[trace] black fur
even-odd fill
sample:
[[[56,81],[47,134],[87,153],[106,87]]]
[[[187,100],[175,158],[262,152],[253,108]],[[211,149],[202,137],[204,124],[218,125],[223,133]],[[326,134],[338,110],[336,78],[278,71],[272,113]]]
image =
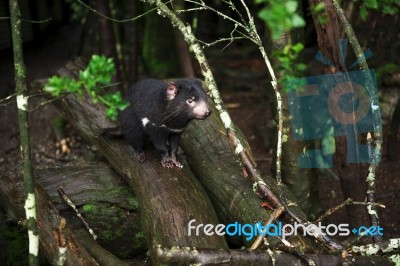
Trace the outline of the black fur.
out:
[[[120,113],[119,120],[120,118],[121,131],[125,139],[132,145],[136,152],[137,157],[142,163],[145,159],[145,155],[143,151],[143,146],[146,135],[149,138],[162,157],[161,163],[165,167],[182,166],[176,157],[179,142],[182,132],[190,121],[194,119],[204,119],[209,116],[211,112],[207,105],[207,98],[199,80],[195,79],[178,79],[171,83],[153,79],[146,79],[138,82],[130,88],[125,100],[130,102],[130,106]],[[170,150],[168,149],[167,142],[169,142]]]

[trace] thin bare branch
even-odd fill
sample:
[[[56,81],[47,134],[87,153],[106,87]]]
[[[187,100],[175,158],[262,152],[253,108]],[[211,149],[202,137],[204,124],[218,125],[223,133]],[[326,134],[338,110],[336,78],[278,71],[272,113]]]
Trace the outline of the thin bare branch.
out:
[[[0,100],[0,103],[5,102],[5,103],[1,104],[0,105],[0,107],[6,106],[12,102],[10,101],[11,102],[7,102],[6,101],[12,100],[11,99],[17,95],[17,93],[13,93],[15,94],[12,94],[8,96],[7,97]]]
[[[203,8],[211,11],[217,14],[223,18],[232,22],[243,28],[247,31],[248,31],[247,27],[245,25],[238,21],[230,17],[215,9],[205,4],[204,1],[199,1],[201,2],[190,0],[184,0],[187,2],[199,5]]]
[[[88,231],[92,236],[95,241],[98,237],[97,236],[83,217],[77,208],[75,204],[71,201],[62,188],[59,188],[58,191],[60,195],[66,203],[69,206],[74,210],[77,216],[83,223]]]
[[[34,20],[22,19],[21,17],[21,22],[25,22],[39,24],[48,22],[52,20],[54,18],[49,18],[44,20],[40,20],[38,21]],[[0,20],[10,20],[10,17],[0,17]]]
[[[272,214],[267,222],[266,226],[267,226],[273,222],[273,221],[278,219],[281,214],[283,213],[284,209],[284,208],[282,205],[281,207],[274,210],[273,214]],[[251,247],[250,250],[255,250],[259,248],[262,242],[265,238],[265,237],[260,234],[257,238],[256,240]],[[263,233],[265,233],[264,231]]]
[[[317,219],[313,222],[316,223],[321,222],[322,220],[331,215],[335,212],[348,205],[358,205],[375,206],[383,208],[387,207],[384,205],[379,203],[363,202],[355,202],[350,198],[349,198],[345,200],[345,201],[338,205],[334,207],[329,209],[322,215]]]
[[[121,20],[110,17],[103,14],[98,11],[90,6],[86,4],[80,0],[77,0],[77,2],[91,11],[96,14],[111,21],[119,23],[124,23],[134,21],[156,10],[156,8],[154,8],[144,13],[133,18],[125,19]],[[168,3],[171,2],[170,0]]]

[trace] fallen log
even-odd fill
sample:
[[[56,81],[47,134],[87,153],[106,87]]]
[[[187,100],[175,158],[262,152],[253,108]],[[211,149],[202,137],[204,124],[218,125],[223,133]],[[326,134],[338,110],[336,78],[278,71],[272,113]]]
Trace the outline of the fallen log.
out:
[[[205,188],[217,212],[220,221],[225,224],[229,224],[237,221],[239,224],[253,224],[257,222],[267,222],[273,210],[261,206],[262,202],[260,198],[254,193],[252,181],[244,175],[244,171],[241,166],[239,158],[234,154],[227,138],[223,134],[223,125],[215,111],[213,114],[203,123],[196,121],[189,125],[182,138],[181,142],[181,146],[185,153],[191,169]],[[305,215],[296,203],[295,199],[286,186],[282,185],[280,193],[275,181],[270,177],[263,177],[266,183],[276,195],[282,194],[289,204],[292,212],[304,219]],[[315,250],[316,246],[308,239],[298,236],[288,239],[295,246],[301,245],[305,250]],[[241,237],[229,237],[228,239],[237,245],[244,245],[249,248],[255,239],[248,241],[245,240],[246,236],[242,235]],[[280,240],[275,237],[267,237],[270,246],[281,244]],[[244,144],[248,147],[248,143]]]
[[[51,202],[50,198],[46,192],[41,186],[36,184],[35,188],[37,217],[39,230],[40,250],[45,256],[51,264],[56,264],[60,261],[65,261],[65,265],[81,265],[96,266],[100,265],[85,248],[81,245],[70,226],[71,225],[65,223],[65,219],[59,215],[58,211]],[[1,206],[5,211],[8,217],[11,219],[23,220],[24,216],[24,200],[23,187],[16,185],[19,182],[10,182],[10,180],[16,181],[16,175],[11,174],[0,178],[0,200]],[[22,180],[21,176],[18,180]],[[14,187],[9,185],[14,184]]]
[[[66,204],[59,194],[58,189],[62,188],[71,201],[76,205],[86,221],[94,231],[98,237],[98,243],[106,249],[121,258],[131,258],[137,255],[142,254],[147,251],[147,244],[140,223],[139,205],[136,198],[119,176],[108,166],[104,163],[93,163],[85,165],[73,165],[65,166],[53,169],[44,169],[36,170],[36,181],[48,192],[52,202],[61,213],[74,228],[84,228],[82,222],[76,217],[76,213]]]
[[[157,156],[152,152],[147,152],[147,160],[142,164],[135,158],[132,148],[124,142],[99,135],[102,129],[115,126],[104,118],[104,108],[99,105],[93,105],[88,98],[79,99],[76,95],[68,95],[57,101],[57,105],[65,116],[87,142],[92,145],[104,156],[117,173],[121,175],[134,192],[138,200],[141,212],[142,225],[148,240],[148,245],[153,262],[157,264],[157,253],[155,248],[158,244],[167,247],[179,246],[206,247],[227,249],[228,247],[224,237],[215,235],[209,237],[203,233],[189,236],[187,232],[188,222],[193,219],[204,224],[219,224],[215,211],[202,186],[186,166],[184,169],[166,169],[162,167]],[[85,64],[78,60],[69,64],[58,72],[62,76],[76,77],[78,70],[84,68]]]
[[[84,165],[70,165],[47,169],[35,169],[34,174],[36,183],[47,193],[51,204],[61,216],[65,218],[69,227],[72,231],[85,228],[81,220],[76,217],[76,213],[62,200],[57,189],[62,188],[70,199],[77,207],[90,227],[98,236],[98,242],[104,248],[123,259],[130,258],[146,252],[147,244],[141,227],[137,200],[118,176],[105,163],[93,163]],[[21,177],[16,174],[11,174],[0,179],[0,197],[2,206],[10,220],[17,222],[24,219],[24,195],[22,186],[15,185],[21,182]]]

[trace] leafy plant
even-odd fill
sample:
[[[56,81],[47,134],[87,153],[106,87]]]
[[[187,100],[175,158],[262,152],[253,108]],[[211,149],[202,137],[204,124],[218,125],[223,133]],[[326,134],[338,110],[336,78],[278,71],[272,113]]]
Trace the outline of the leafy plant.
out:
[[[400,66],[393,63],[389,63],[380,67],[376,70],[377,76],[378,81],[382,82],[382,78],[387,74],[390,73],[394,73],[400,71]]]
[[[379,0],[381,1],[373,0],[364,0],[361,2],[360,11],[360,17],[364,20],[365,20],[368,14],[367,9],[373,9],[378,10],[383,13],[386,14],[392,15],[396,14],[399,10],[400,8],[400,4],[399,0]]]
[[[280,63],[277,69],[279,73],[280,79],[279,77],[278,83],[285,84],[285,88],[295,88],[299,86],[305,84],[298,84],[305,82],[300,79],[296,78],[299,74],[305,71],[307,67],[304,63],[295,63],[299,55],[304,48],[303,43],[297,43],[294,45],[290,44],[286,45],[284,48],[273,53],[273,57],[275,57]],[[295,82],[297,84],[292,84]]]
[[[263,20],[268,26],[271,31],[273,40],[279,39],[283,33],[289,31],[294,28],[301,27],[305,26],[305,21],[300,15],[296,13],[298,6],[298,0],[291,0],[287,1],[281,0],[255,0],[256,4],[268,3],[268,5],[260,10],[258,14],[259,18]]]
[[[54,76],[50,78],[45,86],[45,91],[50,93],[54,96],[58,96],[62,93],[76,93],[80,98],[86,93],[90,96],[93,103],[95,104],[100,102],[106,106],[106,117],[112,120],[116,120],[118,112],[118,110],[123,110],[130,104],[122,100],[121,92],[111,93],[105,93],[105,89],[111,86],[112,77],[115,73],[115,66],[112,58],[106,58],[105,56],[93,55],[86,69],[79,72],[79,79],[75,80],[67,77]]]

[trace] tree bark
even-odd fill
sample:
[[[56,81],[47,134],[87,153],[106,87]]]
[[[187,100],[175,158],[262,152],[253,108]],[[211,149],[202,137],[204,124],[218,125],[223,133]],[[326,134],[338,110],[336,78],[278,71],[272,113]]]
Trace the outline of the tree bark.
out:
[[[62,188],[65,193],[77,207],[87,223],[88,223],[98,237],[98,242],[106,249],[121,258],[128,258],[145,253],[147,249],[147,242],[140,223],[140,215],[138,203],[136,198],[121,179],[110,167],[103,163],[93,163],[93,164],[73,166],[66,166],[54,169],[43,169],[36,171],[37,181],[48,193],[53,203],[61,213],[74,228],[84,228],[82,222],[76,217],[76,213],[63,201],[59,194],[58,189]]]
[[[35,189],[37,212],[37,216],[40,223],[40,230],[38,230],[41,251],[50,263],[55,264],[64,256],[65,265],[99,265],[79,242],[77,237],[71,229],[71,224],[65,223],[65,219],[59,215],[59,211],[55,208],[48,194],[40,185],[36,184]],[[4,209],[8,219],[17,221],[20,220],[24,213],[23,202],[23,192],[21,186],[15,185],[20,182],[19,174],[11,175],[3,176],[0,180],[0,201],[2,209]],[[60,255],[63,248],[65,251],[64,255]]]
[[[63,218],[59,215],[57,209],[52,204],[48,195],[40,186],[36,186],[38,212],[38,216],[40,219],[40,227],[39,234],[41,249],[50,263],[55,264],[60,260],[61,254],[61,250],[65,248],[65,265],[92,265],[94,266],[99,264],[79,242],[73,232],[67,225],[60,230]]]

